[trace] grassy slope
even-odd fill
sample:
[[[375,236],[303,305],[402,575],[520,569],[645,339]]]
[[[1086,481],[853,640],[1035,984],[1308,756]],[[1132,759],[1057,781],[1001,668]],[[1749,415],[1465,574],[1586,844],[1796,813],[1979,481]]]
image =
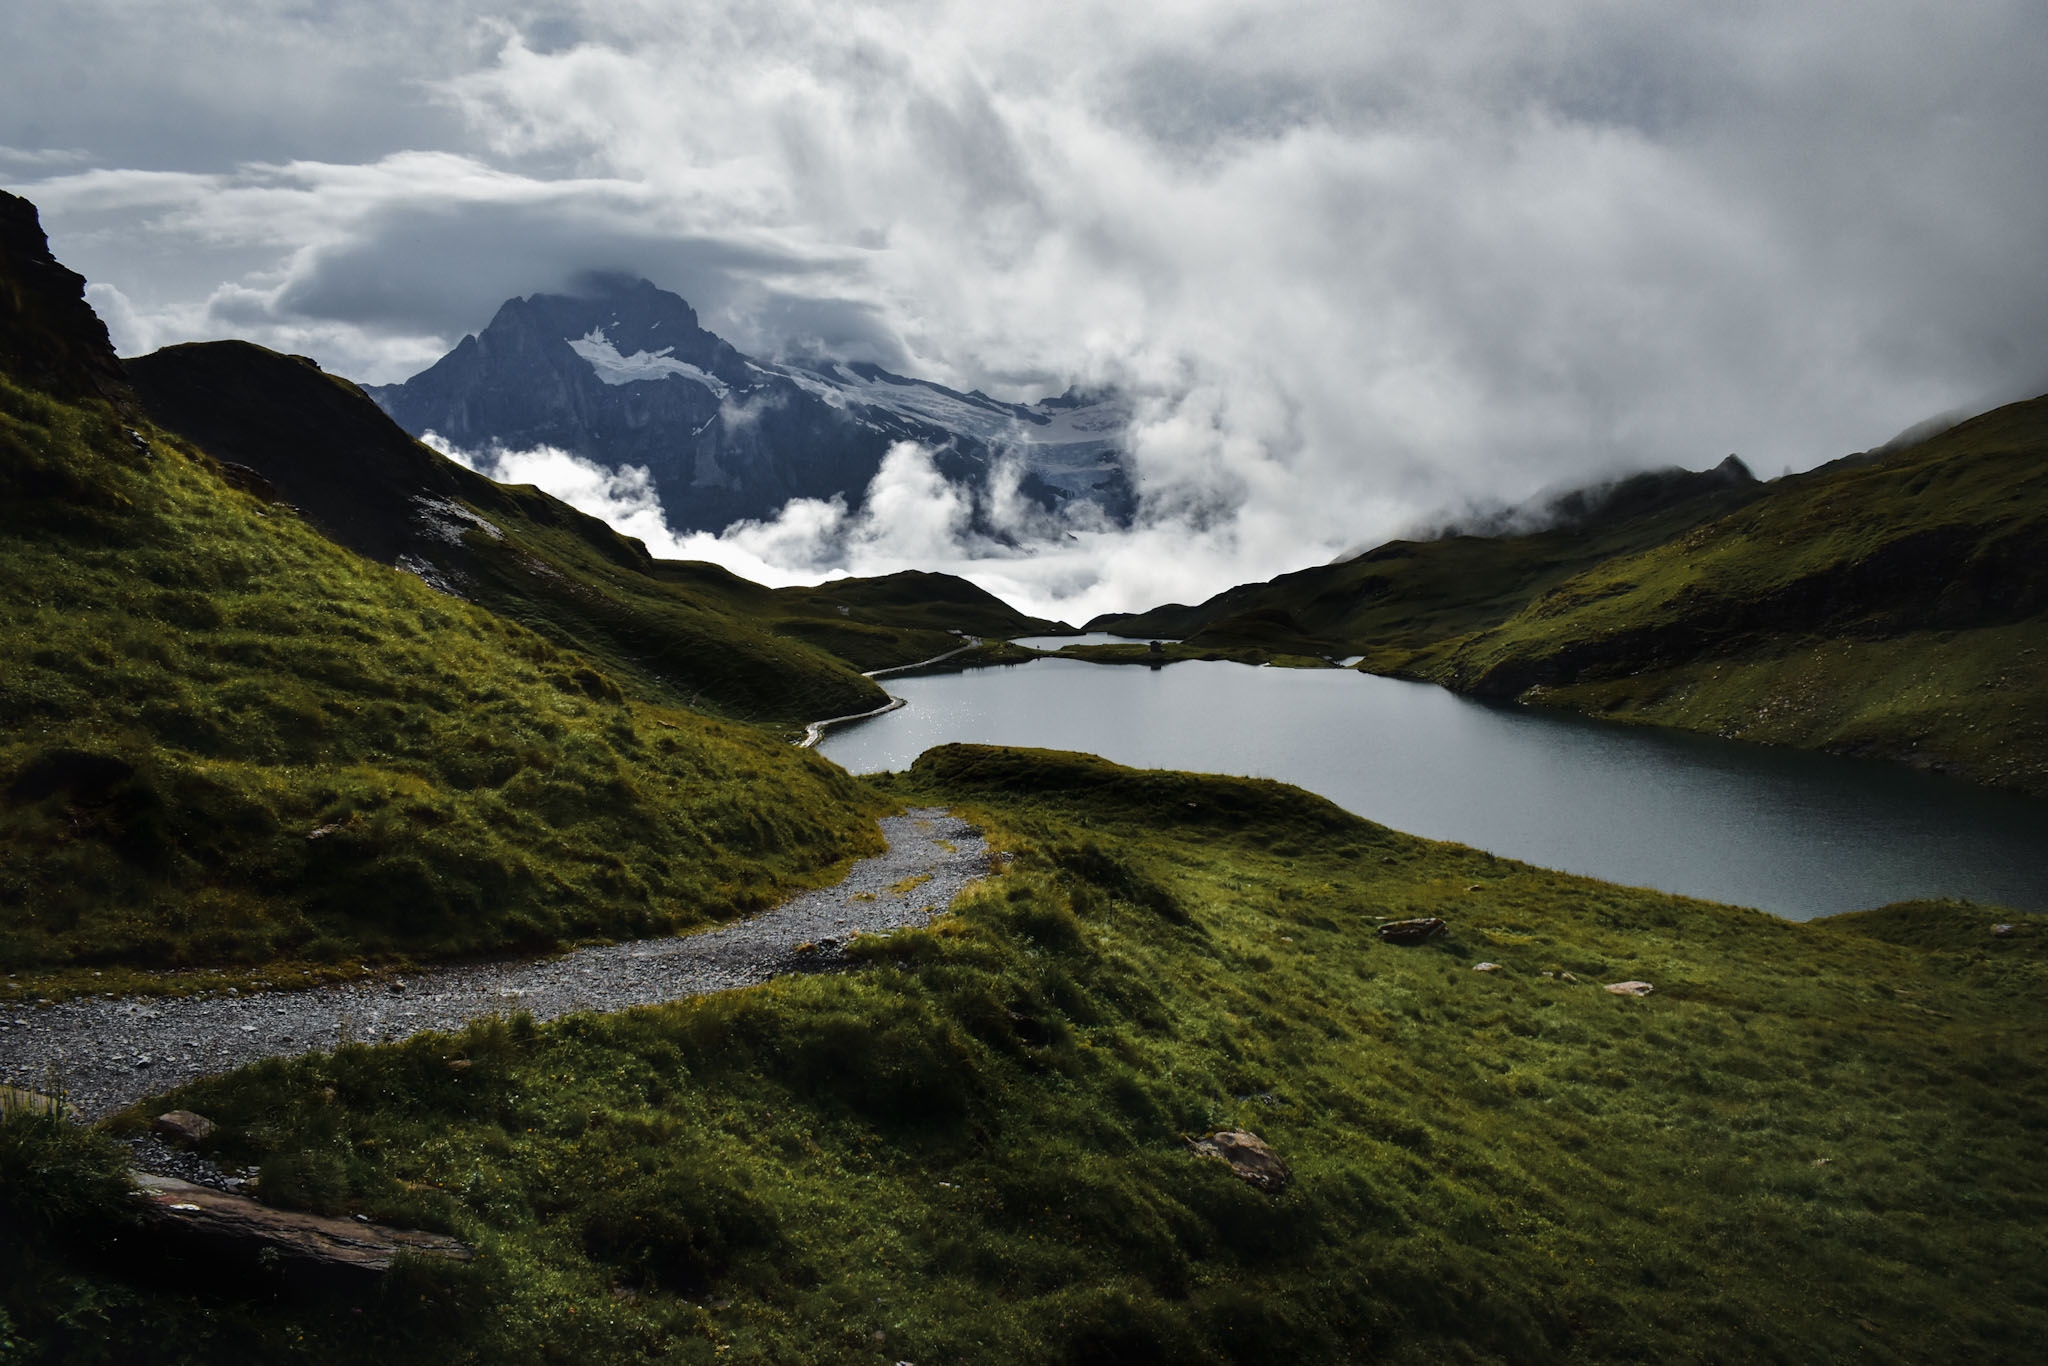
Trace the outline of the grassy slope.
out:
[[[794,723],[871,709],[885,698],[855,671],[915,662],[958,645],[950,631],[1000,638],[1065,629],[1062,624],[1028,617],[953,575],[907,572],[876,579],[845,579],[813,587],[769,590],[707,563],[654,561],[641,544],[530,486],[508,487],[479,476],[411,439],[349,381],[323,374],[311,363],[238,341],[173,346],[127,364],[150,415],[222,460],[253,469],[327,535],[369,557],[389,564],[408,556],[435,564],[462,595],[594,660],[644,693],[742,719]],[[461,529],[454,545],[420,523],[419,497],[457,501],[490,525]]]
[[[592,660],[351,553],[220,481],[212,461],[159,433],[142,450],[102,400],[59,401],[0,380],[0,794],[0,962],[11,968],[83,961],[152,964],[389,952],[436,953],[691,925],[756,907],[872,845],[871,801],[836,770],[766,734],[630,695]]]
[[[1262,583],[1235,587],[1195,607],[1171,605],[1138,615],[1099,618],[1088,626],[1128,635],[1178,638],[1200,647],[1261,647],[1299,653],[1368,656],[1404,660],[1443,641],[1500,622],[1551,586],[1605,559],[1659,543],[1756,497],[1756,484],[1728,482],[1712,473],[1641,475],[1611,491],[1609,502],[1581,524],[1522,536],[1459,535],[1425,542],[1396,541],[1340,563],[1309,568]]]
[[[711,574],[702,585],[665,572],[639,544],[531,486],[508,488],[463,468],[410,438],[355,386],[302,361],[238,341],[171,346],[127,366],[151,416],[222,460],[253,469],[323,532],[372,559],[391,564],[407,556],[434,564],[461,595],[592,659],[644,695],[744,719],[796,723],[873,708],[884,696],[843,661],[772,631],[751,609],[767,590],[743,597]],[[488,525],[422,524],[417,503],[422,498],[458,501]]]
[[[1574,878],[1392,833],[1276,783],[1127,771],[1083,757],[953,746],[925,756],[899,792],[974,808],[1017,859],[933,929],[862,943],[863,970],[546,1028],[501,1022],[454,1036],[275,1063],[186,1088],[174,1099],[221,1120],[221,1156],[262,1165],[271,1198],[455,1229],[486,1250],[472,1273],[402,1278],[365,1312],[186,1296],[113,1268],[91,1217],[72,1216],[73,1249],[46,1233],[9,1246],[1,1301],[20,1335],[48,1346],[147,1344],[153,1356],[526,1362],[590,1360],[1143,1362],[2028,1360],[2048,1327],[2048,1177],[2037,1141],[2048,1115],[2043,923],[1996,941],[1980,909],[1932,904],[1808,924]],[[69,1200],[91,1212],[89,1158],[48,1153],[51,1129],[18,1120],[0,1134],[3,1175],[23,1227]],[[1260,1132],[1295,1168],[1293,1187],[1270,1199],[1187,1153],[1181,1138],[1230,1124]],[[1375,918],[1428,912],[1452,921],[1450,941],[1409,950],[1376,942]],[[1610,996],[1594,984],[1627,977],[1658,984],[1646,1001]]]
[[[1678,725],[1742,738],[1906,760],[1986,783],[2048,796],[2048,515],[2048,398],[2004,407],[1889,457],[1778,481],[1763,500],[1659,546],[1611,559],[1558,585],[1506,620],[1398,670],[1468,691],[1566,706],[1619,719]]]
[[[1363,655],[1365,668],[1484,695],[1571,708],[1618,720],[1679,726],[1735,738],[1893,759],[2040,796],[2048,789],[2048,495],[2048,398],[2001,408],[1910,448],[1748,488],[1711,489],[1567,531],[1389,544],[1356,559],[1230,590],[1208,603],[1089,623],[1123,633],[1187,636],[1190,645]]]
[[[844,578],[817,585],[767,589],[708,564],[660,561],[655,572],[666,580],[718,599],[730,610],[748,615],[779,634],[834,654],[866,671],[915,663],[960,646],[959,634],[998,639],[1068,630],[1066,624],[1029,617],[964,579],[945,574],[908,571],[872,578]]]

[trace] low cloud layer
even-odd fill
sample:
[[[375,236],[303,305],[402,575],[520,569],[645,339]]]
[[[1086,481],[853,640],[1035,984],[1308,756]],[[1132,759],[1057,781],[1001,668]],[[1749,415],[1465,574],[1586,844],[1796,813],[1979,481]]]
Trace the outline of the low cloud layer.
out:
[[[1140,525],[1129,534],[1062,526],[1027,553],[974,541],[909,462],[884,473],[899,526],[806,504],[697,548],[762,566],[872,567],[912,553],[1063,615],[1191,598],[1385,537],[1451,510],[1654,464],[1709,465],[1734,450],[1765,476],[1870,446],[1926,415],[2048,389],[2048,184],[2034,169],[2048,115],[2048,12],[2017,0],[1953,7],[1912,0],[1661,8],[1592,1],[1246,5],[1184,0],[1149,7],[769,4],[359,6],[339,18],[280,0],[160,8],[123,0],[78,0],[17,17],[0,68],[0,181],[42,203],[58,253],[92,278],[94,301],[127,351],[203,336],[246,335],[372,382],[404,377],[483,324],[503,297],[564,286],[587,270],[630,269],[678,291],[743,350],[862,359],[1010,398],[1110,382],[1131,393]]]
[[[466,451],[429,432],[427,443],[473,470],[507,484],[533,484],[643,542],[655,557],[716,562],[753,581],[776,587],[915,569],[963,574],[1028,613],[1079,623],[1102,611],[1120,610],[1122,592],[1137,584],[1153,603],[1181,582],[1174,563],[1183,553],[1218,553],[1183,527],[1118,530],[1088,506],[1054,517],[1016,493],[1016,471],[999,472],[987,497],[983,530],[974,530],[972,496],[941,476],[930,450],[902,441],[889,451],[854,512],[843,498],[791,500],[773,519],[740,522],[719,533],[677,533],[670,525],[648,470],[634,466],[615,471],[560,448]]]

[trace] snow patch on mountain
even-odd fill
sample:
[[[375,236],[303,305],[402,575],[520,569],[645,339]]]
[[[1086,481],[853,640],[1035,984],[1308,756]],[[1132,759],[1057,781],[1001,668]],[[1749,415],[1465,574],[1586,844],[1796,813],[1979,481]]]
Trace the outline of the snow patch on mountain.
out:
[[[614,346],[601,325],[582,337],[567,339],[568,346],[589,364],[602,382],[611,386],[622,386],[630,383],[679,377],[704,385],[722,399],[729,390],[725,383],[697,366],[673,358],[673,346],[657,352],[639,351],[623,356]]]

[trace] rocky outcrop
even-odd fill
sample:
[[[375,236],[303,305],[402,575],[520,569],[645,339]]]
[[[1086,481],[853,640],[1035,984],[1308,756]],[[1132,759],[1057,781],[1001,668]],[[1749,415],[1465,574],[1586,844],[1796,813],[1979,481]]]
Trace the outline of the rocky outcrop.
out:
[[[1241,1179],[1267,1194],[1279,1194],[1291,1180],[1291,1168],[1260,1136],[1247,1131],[1225,1130],[1189,1142],[1190,1149],[1197,1155],[1223,1162]]]
[[[100,397],[125,410],[130,403],[124,373],[104,326],[84,298],[85,279],[53,258],[34,203],[0,191],[0,370],[20,383],[66,398]]]
[[[145,1228],[179,1245],[186,1254],[220,1259],[223,1265],[278,1274],[289,1284],[302,1289],[350,1289],[378,1279],[402,1254],[465,1263],[476,1256],[472,1247],[446,1235],[394,1228],[357,1219],[336,1218],[272,1208],[250,1198],[151,1173],[132,1173]]]
[[[151,1125],[152,1132],[160,1137],[182,1146],[189,1146],[202,1142],[213,1134],[216,1126],[208,1117],[189,1110],[173,1110],[156,1116]]]

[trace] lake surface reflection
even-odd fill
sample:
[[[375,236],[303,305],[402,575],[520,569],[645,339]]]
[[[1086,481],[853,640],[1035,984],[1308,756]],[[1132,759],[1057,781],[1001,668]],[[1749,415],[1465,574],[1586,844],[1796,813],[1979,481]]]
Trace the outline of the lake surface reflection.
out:
[[[1124,637],[1104,632],[1091,632],[1070,636],[1018,637],[1013,643],[1040,650],[1055,651],[1067,646],[1112,644],[1131,645],[1146,645],[1149,638]]]
[[[1046,660],[1025,665],[888,681],[908,707],[828,733],[822,751],[857,773],[904,768],[928,746],[958,741],[1083,750],[1129,765],[1271,777],[1299,785],[1388,826],[1602,879],[1758,907],[1795,920],[1925,896],[1952,896],[2048,911],[2048,803],[1989,793],[1892,765],[1792,752],[1472,702],[1440,689],[1347,671],[1303,671],[1192,661],[1155,669]]]

